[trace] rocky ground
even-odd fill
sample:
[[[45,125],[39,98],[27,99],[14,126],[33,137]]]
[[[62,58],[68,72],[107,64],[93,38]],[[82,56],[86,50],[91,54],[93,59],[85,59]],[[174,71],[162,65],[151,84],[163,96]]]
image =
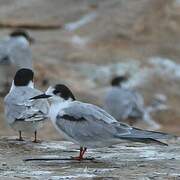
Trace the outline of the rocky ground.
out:
[[[90,102],[102,106],[103,102],[103,97],[109,85],[109,80],[115,75],[128,75],[129,79],[125,86],[137,89],[143,94],[147,106],[151,103],[155,95],[160,94],[167,98],[166,104],[168,108],[158,113],[152,113],[153,118],[162,125],[161,131],[172,133],[180,135],[180,113],[179,109],[180,101],[180,64],[179,60],[180,56],[180,39],[179,35],[180,29],[180,0],[102,0],[98,1],[94,0],[55,0],[30,0],[26,1],[22,0],[0,0],[0,21],[11,22],[42,23],[46,24],[51,23],[61,25],[60,29],[38,30],[28,29],[37,42],[32,46],[37,88],[46,89],[49,84],[53,85],[58,82],[64,83],[71,87],[77,98],[86,102]],[[79,174],[87,178],[95,178],[95,176],[114,177],[120,176],[125,179],[168,179],[178,179],[180,169],[178,159],[179,142],[173,142],[173,145],[165,148],[132,144],[132,148],[126,144],[117,148],[107,149],[108,153],[102,154],[102,158],[104,163],[77,164],[56,162],[50,163],[50,165],[35,163],[23,162],[22,159],[29,155],[56,155],[71,144],[64,143],[57,151],[53,150],[54,144],[62,144],[58,142],[51,141],[61,139],[49,121],[39,133],[41,139],[48,139],[47,144],[50,144],[50,148],[41,148],[46,145],[33,145],[29,143],[18,144],[13,141],[4,139],[0,139],[1,149],[1,156],[6,163],[2,167],[1,178],[5,175],[7,179],[12,178],[38,178],[46,176],[50,179],[58,179],[59,176],[71,179],[71,176],[78,178]],[[4,122],[3,107],[3,97],[0,100],[0,115],[1,119],[0,128],[0,136],[11,136],[16,134],[8,128]],[[0,28],[0,37],[4,37],[12,29]],[[118,156],[117,169],[115,160],[109,164],[112,156],[114,160]],[[137,124],[140,127],[147,128],[145,125]],[[129,154],[123,154],[123,148]],[[71,155],[71,152],[65,152],[65,155]],[[147,155],[142,153],[148,153],[149,147],[151,152]],[[7,147],[9,153],[5,152]],[[156,158],[157,154],[162,156]],[[18,156],[14,156],[16,151]],[[70,168],[76,166],[76,168]]]

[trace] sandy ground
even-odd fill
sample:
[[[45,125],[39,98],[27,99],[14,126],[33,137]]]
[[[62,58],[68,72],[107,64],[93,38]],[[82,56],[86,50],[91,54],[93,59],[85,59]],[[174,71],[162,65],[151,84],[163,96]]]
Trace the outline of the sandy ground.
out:
[[[132,0],[126,1],[119,1],[115,0],[111,1],[106,0],[102,1],[68,1],[68,3],[64,0],[42,0],[36,1],[32,0],[28,1],[16,0],[18,1],[0,1],[0,13],[2,21],[29,22],[44,23],[48,22],[61,24],[63,28],[54,30],[30,30],[31,35],[36,39],[36,43],[32,46],[33,56],[36,78],[36,87],[40,88],[44,90],[50,85],[57,83],[64,83],[72,89],[78,99],[102,106],[103,98],[105,89],[108,88],[110,79],[113,75],[125,73],[129,74],[131,80],[138,78],[142,83],[135,82],[135,88],[143,94],[145,99],[145,104],[151,103],[154,94],[159,93],[164,94],[167,98],[167,104],[170,108],[166,111],[163,111],[152,115],[155,120],[162,124],[161,130],[172,133],[179,134],[180,117],[179,108],[180,96],[179,92],[180,84],[180,79],[178,75],[179,69],[169,69],[163,64],[159,67],[148,62],[151,57],[161,57],[163,62],[163,58],[169,58],[171,62],[175,63],[173,67],[179,67],[178,63],[180,55],[178,49],[180,40],[178,34],[179,30],[179,5],[177,1],[161,0],[156,1],[142,0],[136,2]],[[15,134],[4,124],[3,103],[2,97],[0,110],[2,119],[0,125],[0,135],[10,135]],[[50,128],[44,128],[41,139],[45,133],[51,138],[56,138],[57,136],[49,123]],[[1,29],[0,34],[2,38],[7,35],[10,29]],[[46,86],[42,86],[42,80],[48,80]],[[108,68],[112,65],[117,68],[110,69],[110,74]],[[149,71],[151,76],[147,79],[146,76]],[[145,125],[139,127],[147,128]],[[122,70],[125,65],[126,70]]]
[[[44,179],[54,180],[65,179],[121,179],[125,180],[128,179],[137,179],[142,180],[147,179],[164,180],[162,179],[176,180],[180,179],[180,166],[179,168],[180,158],[179,152],[180,148],[180,140],[168,140],[169,146],[166,147],[157,145],[145,145],[138,143],[120,143],[122,144],[110,148],[96,149],[89,149],[86,155],[88,157],[94,157],[94,160],[87,160],[80,162],[69,160],[38,161],[22,161],[29,158],[69,158],[72,156],[76,156],[78,152],[77,146],[69,142],[59,141],[45,141],[39,144],[34,144],[29,141],[25,142],[18,142],[11,138],[1,138],[0,142],[1,146],[0,151],[0,179],[39,179],[37,180]]]
[[[77,98],[81,100],[102,106],[102,101],[105,91],[108,87],[109,80],[113,75],[125,73],[130,74],[130,79],[135,85],[134,87],[142,93],[145,99],[145,104],[148,105],[156,93],[164,94],[167,98],[168,110],[152,114],[153,118],[162,125],[161,131],[172,133],[180,135],[180,115],[179,111],[180,101],[180,78],[179,74],[180,70],[179,60],[180,56],[179,46],[180,42],[179,34],[180,28],[180,4],[178,0],[140,0],[136,1],[132,0],[103,0],[99,1],[93,0],[53,0],[30,0],[26,1],[22,0],[0,0],[0,21],[5,21],[45,23],[56,23],[62,25],[62,29],[50,30],[28,30],[37,41],[32,47],[34,64],[36,77],[36,86],[44,90],[50,85],[61,82],[66,84],[71,87]],[[179,150],[180,145],[179,141],[171,142],[169,147],[163,147],[138,144],[123,144],[112,149],[96,150],[89,150],[89,155],[97,157],[98,163],[91,162],[86,163],[58,162],[47,163],[35,162],[23,162],[22,159],[31,156],[69,156],[75,154],[68,149],[75,146],[61,141],[62,139],[49,121],[38,134],[43,143],[38,145],[31,144],[30,142],[18,143],[10,139],[17,133],[8,128],[4,121],[3,104],[3,98],[0,98],[0,136],[9,136],[9,138],[1,138],[0,143],[0,157],[2,158],[0,172],[1,179],[75,179],[103,179],[100,177],[114,177],[124,179],[180,179]],[[6,36],[11,29],[0,29],[0,38]],[[160,65],[151,63],[150,59],[156,57],[161,57]],[[147,128],[147,126],[141,124],[137,124],[138,127]],[[49,83],[43,85],[43,79]],[[31,135],[24,134],[30,139]],[[158,62],[156,58],[154,62]]]

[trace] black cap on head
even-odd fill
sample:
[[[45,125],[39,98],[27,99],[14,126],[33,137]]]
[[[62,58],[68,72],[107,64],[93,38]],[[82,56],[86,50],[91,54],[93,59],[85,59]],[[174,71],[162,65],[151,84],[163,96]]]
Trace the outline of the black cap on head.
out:
[[[75,98],[72,92],[71,92],[69,88],[62,84],[57,84],[57,86],[56,84],[54,88],[55,90],[54,89],[53,94],[61,96],[63,99],[68,100],[70,98],[73,100],[75,100]]]
[[[125,76],[118,76],[114,77],[111,81],[111,85],[114,86],[120,86],[122,82],[127,81],[127,77]]]
[[[31,43],[35,42],[34,41],[34,40],[29,34],[26,30],[22,29],[17,29],[13,31],[9,34],[11,38],[12,37],[16,37],[22,36],[25,38],[27,38],[25,39]]]
[[[33,82],[34,75],[33,71],[29,69],[24,68],[19,70],[18,70],[15,75],[14,80],[15,87],[16,86],[24,86],[28,85],[31,80]]]

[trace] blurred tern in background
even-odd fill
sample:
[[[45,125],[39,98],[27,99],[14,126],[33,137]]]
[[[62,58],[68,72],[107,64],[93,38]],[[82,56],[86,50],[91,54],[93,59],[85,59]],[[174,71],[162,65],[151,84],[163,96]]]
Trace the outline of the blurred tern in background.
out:
[[[35,134],[35,137],[33,142],[37,142],[37,132],[38,128],[42,126],[44,121],[48,118],[47,117],[49,110],[49,105],[46,99],[41,99],[35,102],[29,101],[30,98],[37,95],[42,94],[42,92],[34,88],[33,80],[34,74],[32,70],[23,68],[18,71],[15,76],[10,90],[4,100],[5,106],[5,112],[6,120],[10,127],[19,132],[19,139],[17,139],[21,141],[23,140],[21,132],[30,132]]]
[[[83,160],[83,156],[87,149],[87,148],[108,147],[111,145],[120,143],[123,140],[135,141],[139,142],[148,143],[154,143],[162,145],[167,145],[161,142],[156,139],[167,138],[171,136],[164,133],[148,131],[142,130],[135,128],[123,123],[119,122],[115,119],[109,114],[105,111],[97,106],[90,104],[84,103],[76,100],[73,94],[69,88],[62,84],[59,84],[54,87],[49,87],[45,94],[42,94],[31,98],[32,102],[33,101],[43,98],[49,98],[50,104],[49,116],[57,130],[64,135],[67,139],[80,145],[80,151],[79,156],[72,158],[79,160]]]
[[[104,109],[116,119],[116,120],[121,121],[129,121],[130,125],[132,125],[138,120],[142,120],[148,124],[149,126],[150,124],[150,129],[151,129],[155,130],[160,128],[160,125],[151,118],[149,109],[146,109],[144,105],[144,100],[141,94],[136,91],[135,90],[122,87],[121,84],[127,80],[127,77],[123,76],[118,76],[114,78],[113,78],[111,82],[112,87],[111,88],[107,93],[105,97],[104,104]]]
[[[5,93],[10,88],[11,82],[15,74],[19,69],[24,68],[33,69],[32,62],[32,54],[30,46],[34,41],[34,39],[29,35],[27,31],[21,29],[17,29],[10,33],[9,36],[0,42],[0,85],[1,89],[0,90],[1,94]]]

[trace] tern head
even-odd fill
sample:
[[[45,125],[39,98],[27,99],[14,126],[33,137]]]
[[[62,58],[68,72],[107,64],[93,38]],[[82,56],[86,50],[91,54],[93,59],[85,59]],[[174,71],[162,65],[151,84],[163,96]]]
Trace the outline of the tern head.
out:
[[[69,88],[63,84],[58,84],[53,87],[49,87],[46,92],[47,93],[36,96],[30,99],[37,99],[46,98],[50,98],[50,101],[54,102],[59,101],[59,102],[68,101],[74,101],[75,99],[74,95],[73,94]]]
[[[113,86],[121,87],[120,86],[122,85],[120,84],[124,82],[127,81],[127,77],[125,76],[117,76],[113,78],[112,77],[111,84]]]
[[[32,70],[31,69],[21,68],[23,69],[18,70],[15,75],[13,83],[14,83],[14,86],[18,87],[27,86],[29,87],[33,87],[33,82],[34,74]]]
[[[34,38],[32,38],[26,30],[21,29],[17,29],[13,31],[8,35],[11,37],[21,37],[25,38],[28,43],[29,41],[29,44],[35,43],[33,42],[35,41]]]

